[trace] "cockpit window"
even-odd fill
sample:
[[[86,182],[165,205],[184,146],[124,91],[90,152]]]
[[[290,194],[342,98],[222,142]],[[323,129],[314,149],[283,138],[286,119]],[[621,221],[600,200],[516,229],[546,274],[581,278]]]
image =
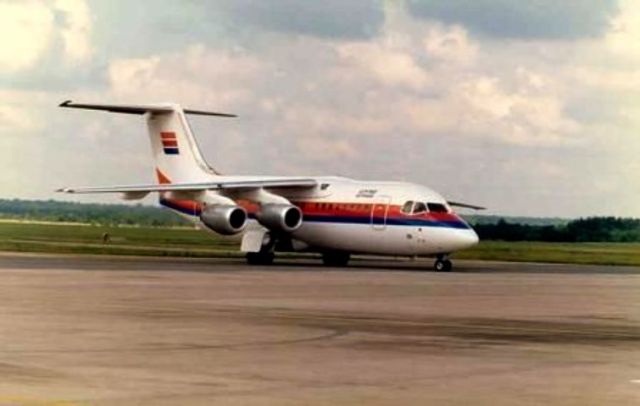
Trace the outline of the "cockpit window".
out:
[[[413,209],[413,214],[417,214],[422,213],[427,211],[427,206],[422,202],[416,202],[416,203]]]
[[[427,203],[428,208],[430,212],[441,213],[447,213],[448,211],[447,207],[443,204],[439,203]]]
[[[405,202],[401,210],[403,213],[410,214],[414,203],[414,201],[408,201],[406,202]]]

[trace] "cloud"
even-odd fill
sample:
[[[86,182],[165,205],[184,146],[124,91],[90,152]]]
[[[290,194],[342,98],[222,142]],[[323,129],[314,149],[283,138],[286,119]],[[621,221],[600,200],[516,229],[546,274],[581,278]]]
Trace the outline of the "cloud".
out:
[[[448,29],[441,27],[434,27],[429,30],[423,42],[428,57],[437,60],[447,62],[452,62],[458,64],[468,64],[476,60],[478,49],[477,45],[470,40],[466,30],[462,27],[454,25]]]
[[[413,56],[409,53],[394,49],[376,42],[369,42],[367,43],[350,43],[342,44],[337,47],[337,51],[342,63],[347,63],[354,69],[354,73],[359,74],[365,73],[370,75],[376,79],[380,85],[401,86],[417,90],[423,88],[429,80],[427,72],[418,65]]]
[[[51,37],[54,26],[54,16],[50,8],[40,2],[30,1],[25,3],[19,2],[6,2],[0,3],[0,36],[3,40],[0,50],[0,72],[7,72],[12,73],[31,68],[35,65],[51,43]]]
[[[92,51],[90,42],[91,28],[91,22],[89,8],[84,0],[56,0],[54,8],[62,15],[62,22],[60,30],[60,34],[63,40],[65,54],[71,62],[85,62],[91,55]]]
[[[626,60],[630,60],[636,63],[640,57],[640,47],[636,44],[640,43],[640,9],[636,0],[623,0],[620,7],[620,12],[612,22],[612,29],[606,34],[606,44],[611,51],[615,53],[617,57]]]
[[[154,56],[146,58],[116,59],[109,65],[108,75],[113,98],[130,102],[134,100],[145,101],[175,101],[187,104],[199,104],[229,108],[243,104],[253,97],[252,91],[259,74],[265,75],[268,66],[255,58],[244,53],[223,51],[207,48],[202,45],[194,45],[182,51],[161,56]]]
[[[29,114],[25,109],[21,109],[15,106],[7,105],[0,105],[0,134],[4,137],[13,136],[38,129],[37,121],[32,117]]]
[[[335,0],[313,1],[282,0],[275,2],[244,0],[231,0],[215,3],[211,6],[217,8],[221,7],[229,13],[236,23],[242,26],[250,25],[277,32],[307,35],[328,38],[337,38],[360,39],[373,37],[378,33],[384,21],[384,13],[381,0]]]
[[[95,18],[93,24],[93,37],[98,56],[104,58],[106,64],[113,59],[146,57],[159,54],[172,53],[196,44],[201,44],[211,47],[238,47],[255,50],[274,41],[274,37],[300,36],[306,39],[320,38],[333,40],[370,38],[378,34],[385,18],[381,1],[359,0],[297,1],[293,0],[265,1],[239,0],[193,0],[185,2],[164,2],[161,7],[155,7],[151,10],[148,2],[123,0],[90,1],[92,14]]]
[[[42,1],[31,0],[23,2],[8,2],[0,3],[0,35],[4,38],[3,45],[0,49],[0,86],[4,85],[16,89],[47,89],[76,87],[96,79],[96,66],[89,66],[94,51],[90,42],[92,25],[88,6],[84,0],[70,0]]]
[[[572,39],[602,36],[610,26],[610,21],[617,13],[617,0],[581,0],[563,1],[549,0],[527,1],[495,0],[458,0],[454,1],[438,0],[408,0],[408,10],[417,17],[438,20],[446,23],[461,24],[476,33],[497,38],[538,39]]]
[[[56,36],[61,39],[63,50],[57,56],[62,63],[73,63],[86,61],[91,53],[89,38],[91,28],[88,8],[84,0],[58,0],[52,3],[40,1],[14,2],[8,2],[0,3],[0,35],[4,38],[3,45],[0,49],[0,71],[12,73],[33,69],[37,67],[37,62],[41,61],[56,43]]]

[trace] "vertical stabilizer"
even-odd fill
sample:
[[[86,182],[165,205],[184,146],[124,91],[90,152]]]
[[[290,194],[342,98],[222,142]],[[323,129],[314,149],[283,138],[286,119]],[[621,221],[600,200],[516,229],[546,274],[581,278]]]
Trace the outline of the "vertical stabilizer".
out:
[[[146,112],[146,117],[148,132],[150,139],[152,151],[156,164],[156,173],[159,183],[185,183],[205,181],[218,174],[206,163],[195,140],[183,110],[178,106],[172,106],[171,111],[167,112]]]

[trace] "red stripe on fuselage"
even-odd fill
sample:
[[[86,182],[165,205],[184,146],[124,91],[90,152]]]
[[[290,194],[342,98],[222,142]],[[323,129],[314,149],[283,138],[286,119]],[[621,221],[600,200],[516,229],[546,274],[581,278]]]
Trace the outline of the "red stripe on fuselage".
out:
[[[162,140],[163,147],[177,147],[178,145],[177,140]]]
[[[351,217],[371,217],[373,204],[361,203],[313,202],[295,201],[291,203],[302,209],[303,215],[314,216]],[[403,213],[400,205],[389,205],[388,207],[384,204],[376,204],[377,207],[374,213],[374,217],[378,218],[399,219],[412,219],[439,222],[464,222],[457,214],[451,212],[446,213],[432,212],[427,212],[416,214],[416,215]],[[186,211],[200,210],[202,206],[198,202],[191,200],[183,200],[165,199],[175,205]],[[249,214],[254,215],[259,211],[259,205],[248,200],[241,199],[235,202],[241,207],[245,209]]]
[[[164,140],[167,139],[176,139],[176,135],[175,132],[161,132],[160,134],[162,139]]]
[[[367,217],[371,216],[374,204],[359,203],[321,202],[292,202],[302,210],[304,215],[321,215],[338,217],[345,216],[358,216]],[[409,214],[402,212],[400,205],[389,205],[388,209],[386,204],[381,203],[375,204],[374,217],[384,217],[386,212],[386,218],[417,219],[431,221],[462,221],[462,219],[454,213],[450,212],[445,213],[435,212],[425,212],[417,214]]]

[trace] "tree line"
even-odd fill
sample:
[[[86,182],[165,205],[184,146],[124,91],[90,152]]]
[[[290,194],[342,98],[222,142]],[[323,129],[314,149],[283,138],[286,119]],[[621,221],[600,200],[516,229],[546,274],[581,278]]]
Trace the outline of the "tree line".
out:
[[[530,218],[513,218],[507,219],[491,216],[469,216],[468,219],[482,240],[527,241],[570,242],[640,242],[640,219],[609,217],[594,217],[565,221],[558,219]],[[69,222],[108,225],[132,225],[166,227],[190,225],[187,221],[171,211],[157,206],[140,205],[80,203],[49,200],[45,201],[12,199],[0,199],[0,218],[37,221]]]
[[[530,241],[563,242],[640,242],[640,219],[635,219],[611,217],[589,217],[569,221],[565,224],[553,225],[535,225],[509,222],[502,219],[493,224],[475,224],[474,227],[481,240]]]
[[[106,204],[100,204],[68,202],[49,200],[44,201],[12,199],[0,199],[0,218],[19,220],[65,222],[110,225],[165,226],[167,227],[185,225],[189,223],[173,212],[157,207],[144,205]]]

